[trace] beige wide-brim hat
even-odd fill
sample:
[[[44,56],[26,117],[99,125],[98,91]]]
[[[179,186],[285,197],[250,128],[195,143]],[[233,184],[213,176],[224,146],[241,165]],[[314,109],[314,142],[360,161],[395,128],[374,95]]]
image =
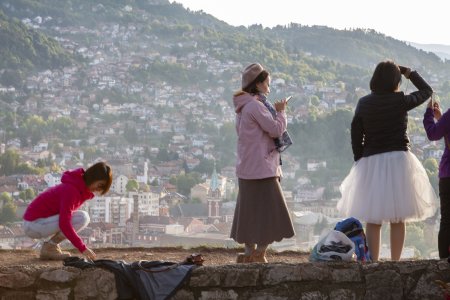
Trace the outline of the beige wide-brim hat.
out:
[[[242,73],[242,89],[243,89],[249,86],[258,76],[264,69],[259,63],[253,63],[246,67]]]

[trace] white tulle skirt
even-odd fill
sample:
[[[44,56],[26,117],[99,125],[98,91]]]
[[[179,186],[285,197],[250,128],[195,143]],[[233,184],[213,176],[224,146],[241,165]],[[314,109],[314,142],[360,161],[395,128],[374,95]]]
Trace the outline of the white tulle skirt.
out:
[[[385,222],[398,222],[423,220],[434,215],[437,207],[437,198],[426,172],[422,165],[413,153],[406,151],[393,151],[362,158],[355,163],[349,173],[340,186],[341,198],[337,205],[337,209],[344,215],[348,217],[352,216],[366,222],[377,224]]]

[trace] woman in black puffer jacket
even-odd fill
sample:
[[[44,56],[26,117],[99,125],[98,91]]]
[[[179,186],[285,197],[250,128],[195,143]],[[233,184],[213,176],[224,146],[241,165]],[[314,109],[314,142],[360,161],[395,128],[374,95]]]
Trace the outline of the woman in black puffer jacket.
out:
[[[357,105],[351,127],[351,139],[355,163],[340,187],[342,197],[338,203],[338,210],[346,216],[351,216],[367,222],[366,230],[368,246],[374,261],[378,260],[379,254],[381,226],[383,222],[389,222],[391,226],[391,260],[400,260],[405,236],[405,221],[421,220],[433,216],[436,210],[437,199],[426,172],[421,163],[410,150],[410,145],[407,133],[408,111],[420,105],[430,97],[433,90],[417,72],[398,65],[391,61],[386,61],[378,64],[373,74],[370,84],[371,93],[361,98]],[[410,80],[418,90],[406,95],[399,88],[401,81],[402,75]]]

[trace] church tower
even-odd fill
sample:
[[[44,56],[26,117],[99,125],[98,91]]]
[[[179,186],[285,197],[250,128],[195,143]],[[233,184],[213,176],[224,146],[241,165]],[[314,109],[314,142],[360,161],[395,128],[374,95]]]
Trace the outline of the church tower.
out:
[[[220,207],[221,197],[222,193],[220,188],[219,179],[218,175],[216,171],[216,165],[214,161],[214,169],[212,174],[207,198],[208,208],[208,217],[210,221],[211,222],[215,222],[214,221],[219,219],[220,217]]]

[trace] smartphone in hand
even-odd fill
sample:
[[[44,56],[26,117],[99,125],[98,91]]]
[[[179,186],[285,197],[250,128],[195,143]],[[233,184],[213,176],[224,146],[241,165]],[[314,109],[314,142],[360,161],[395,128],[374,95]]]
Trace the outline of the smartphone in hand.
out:
[[[285,101],[287,104],[291,98],[292,99],[293,96],[291,95],[292,96],[288,96]]]

